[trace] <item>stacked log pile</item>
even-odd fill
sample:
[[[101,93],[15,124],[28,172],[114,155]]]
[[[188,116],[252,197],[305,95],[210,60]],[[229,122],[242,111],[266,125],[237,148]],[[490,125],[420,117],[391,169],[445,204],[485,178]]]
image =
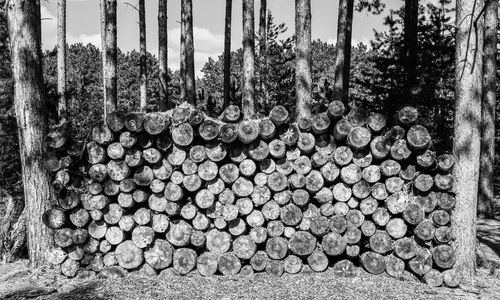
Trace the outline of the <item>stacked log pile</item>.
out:
[[[397,125],[388,126],[383,115],[355,108],[347,113],[341,102],[333,101],[326,112],[291,123],[286,108],[275,106],[267,119],[241,121],[239,107],[229,106],[218,119],[207,118],[197,109],[183,105],[165,113],[112,113],[105,124],[93,129],[84,160],[73,167],[86,172],[85,190],[72,185],[70,166],[54,168],[56,185],[60,185],[59,206],[47,212],[47,225],[55,229],[54,239],[57,246],[50,254],[53,262],[60,265],[63,275],[74,276],[80,268],[110,274],[138,270],[147,274],[156,274],[166,269],[183,275],[196,271],[205,276],[245,274],[264,271],[275,276],[310,269],[319,273],[332,266],[336,274],[352,275],[357,264],[372,274],[386,273],[397,278],[418,278],[434,286],[457,286],[459,281],[451,269],[454,264],[454,252],[451,246],[450,213],[456,201],[452,192],[453,178],[450,173],[455,159],[449,154],[438,155],[433,151],[431,138],[426,128],[417,124],[418,111],[408,106],[399,112]]]

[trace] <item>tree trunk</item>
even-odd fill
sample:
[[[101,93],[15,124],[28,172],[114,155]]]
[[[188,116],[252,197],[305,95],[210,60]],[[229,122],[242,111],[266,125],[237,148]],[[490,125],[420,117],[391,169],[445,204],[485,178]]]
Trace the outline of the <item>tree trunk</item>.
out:
[[[296,79],[295,77],[297,103],[296,104],[296,119],[303,118],[311,118],[311,112],[312,82],[311,51],[311,0],[295,0],[295,14],[296,48]]]
[[[160,95],[159,110],[164,111],[169,108],[168,102],[168,41],[167,18],[167,10],[168,12],[167,3],[168,0],[159,0],[158,19],[158,31],[159,49],[158,53],[159,67],[159,87]]]
[[[57,85],[58,93],[58,117],[61,124],[66,121],[66,112],[67,108],[66,97],[66,0],[59,0],[58,4],[57,19],[57,49],[58,87]]]
[[[471,22],[477,18],[485,1],[470,1],[458,0],[456,7],[456,24],[457,28],[456,39],[456,73],[455,95],[456,95],[453,148],[456,161],[453,173],[455,180],[456,205],[453,213],[452,224],[454,232],[456,249],[456,270],[465,275],[471,275],[475,273],[476,261],[475,254],[476,242],[476,219],[479,171],[480,145],[482,78],[482,53],[474,53],[483,49],[483,23],[480,18],[474,31]]]
[[[245,119],[250,119],[255,113],[255,77],[254,73],[255,61],[255,52],[254,29],[254,0],[243,0],[243,74],[242,110]]]
[[[27,217],[28,241],[28,253],[32,266],[39,266],[46,263],[45,252],[50,249],[53,244],[52,231],[42,223],[42,214],[51,207],[50,177],[43,165],[44,141],[47,134],[48,126],[47,117],[45,113],[46,109],[42,68],[41,38],[39,29],[41,25],[39,16],[40,6],[39,1],[10,1],[8,5],[8,19],[14,82],[14,102],[19,132],[19,141],[23,180],[24,185],[25,213]]]
[[[334,82],[334,92],[336,100],[341,100],[347,108],[348,104],[350,63],[351,49],[352,24],[353,20],[353,1],[345,0],[340,0],[339,5],[339,11],[336,48],[337,50],[334,65],[334,71],[335,77]]]
[[[259,45],[260,67],[260,74],[259,78],[260,84],[260,93],[261,101],[260,106],[266,113],[269,108],[267,86],[268,61],[267,48],[267,0],[261,0],[260,5],[259,28]]]
[[[180,38],[180,75],[179,80],[180,94],[180,98],[181,102],[187,101],[186,88],[186,32],[186,28],[184,20],[185,10],[185,6],[183,1],[181,7],[181,22],[180,31],[181,29]]]
[[[106,76],[105,72],[106,58],[106,0],[100,0],[100,19],[101,41],[101,54],[102,72],[103,96],[104,114],[103,116],[105,121],[107,118],[107,113],[106,106],[108,102],[108,97],[106,86]]]
[[[147,63],[146,40],[146,29],[145,6],[145,0],[139,0],[139,26],[140,36],[139,40],[140,44],[140,111],[145,111],[147,106]]]
[[[405,0],[404,32],[404,48],[405,53],[404,58],[405,74],[404,91],[406,99],[411,102],[412,96],[411,90],[416,86],[416,75],[417,53],[418,6],[418,0]]]
[[[223,85],[224,101],[223,107],[224,109],[230,105],[230,96],[231,74],[231,31],[232,9],[232,0],[226,0],[225,22],[224,41],[224,81]]]
[[[184,49],[185,53],[184,57],[185,61],[185,78],[184,78],[186,98],[187,102],[193,105],[196,105],[196,90],[195,83],[194,60],[194,50],[193,27],[193,19],[192,0],[182,0],[182,22],[181,26],[184,27],[183,34],[184,32]]]
[[[485,21],[483,54],[483,87],[482,110],[481,147],[481,164],[479,178],[479,191],[478,214],[487,217],[493,217],[493,210],[492,206],[493,196],[494,169],[495,159],[495,118],[496,96],[496,76],[497,68],[496,64],[497,46],[498,10],[498,1],[493,0],[491,1],[486,1],[484,20]]]
[[[117,0],[106,0],[105,11],[105,46],[103,50],[105,53],[104,71],[105,83],[105,94],[106,96],[104,110],[104,115],[106,119],[107,114],[116,110],[117,106],[117,32],[116,21],[117,19],[116,14]]]

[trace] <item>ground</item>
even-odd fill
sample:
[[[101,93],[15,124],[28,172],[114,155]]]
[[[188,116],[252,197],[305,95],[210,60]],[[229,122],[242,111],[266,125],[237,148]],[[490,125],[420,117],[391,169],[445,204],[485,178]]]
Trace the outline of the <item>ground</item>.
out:
[[[199,276],[183,277],[174,276],[146,277],[132,275],[118,279],[65,279],[54,270],[44,269],[29,271],[25,259],[12,264],[0,265],[0,299],[151,299],[197,299],[201,298],[212,299],[261,299],[265,298],[278,299],[387,299],[500,299],[500,280],[495,271],[500,264],[500,220],[479,220],[478,225],[478,240],[480,244],[480,256],[488,260],[478,272],[478,277],[469,278],[458,288],[432,288],[420,282],[397,280],[384,275],[374,276],[359,269],[357,276],[352,278],[335,277],[331,270],[321,273],[302,273],[294,275],[285,274],[280,278],[272,277],[266,274],[258,274],[251,277],[222,277],[218,276],[207,278]]]

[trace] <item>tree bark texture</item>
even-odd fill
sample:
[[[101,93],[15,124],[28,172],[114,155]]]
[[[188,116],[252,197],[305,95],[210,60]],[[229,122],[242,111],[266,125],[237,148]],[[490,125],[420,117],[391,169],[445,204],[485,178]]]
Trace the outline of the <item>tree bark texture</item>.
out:
[[[105,51],[104,71],[105,83],[105,100],[104,113],[105,117],[110,113],[117,109],[117,39],[116,14],[117,0],[106,0],[105,11],[105,48],[102,50]]]
[[[483,20],[479,17],[476,31],[473,24],[481,10],[485,1],[479,0],[470,1],[458,0],[456,7],[456,48],[455,95],[456,99],[455,110],[453,150],[456,159],[456,163],[453,172],[455,181],[456,203],[452,216],[452,225],[455,237],[456,251],[456,262],[455,269],[462,274],[471,275],[475,272],[476,260],[475,256],[476,242],[476,221],[478,186],[479,173],[481,112],[482,78]]]
[[[260,84],[260,97],[261,101],[260,105],[266,113],[269,108],[269,101],[267,85],[268,64],[267,45],[267,0],[261,0],[260,4],[259,29],[259,44],[260,66],[260,74],[259,78]]]
[[[336,47],[337,51],[334,64],[334,74],[335,78],[334,83],[334,94],[336,100],[341,100],[346,106],[348,105],[349,85],[350,62],[351,52],[352,23],[353,21],[353,1],[345,0],[340,0],[339,5],[339,12],[337,32],[337,40]]]
[[[158,33],[159,49],[158,53],[159,67],[159,87],[160,95],[159,110],[164,111],[169,108],[168,97],[168,48],[167,11],[168,11],[167,4],[167,0],[159,0],[158,17]]]
[[[59,122],[63,123],[66,119],[67,102],[66,99],[66,0],[59,0],[58,4],[57,17],[57,65],[58,83],[57,87],[58,91],[58,114]]]
[[[40,6],[39,1],[9,1],[8,6],[8,20],[11,45],[12,68],[14,81],[14,101],[19,133],[19,142],[24,188],[25,208],[24,212],[27,216],[28,253],[31,265],[35,267],[46,263],[45,253],[53,244],[52,231],[45,226],[42,221],[42,214],[51,207],[50,178],[48,173],[44,167],[43,156],[45,148],[44,143],[48,128],[42,68],[41,38],[39,29],[41,25],[39,16]]]
[[[243,82],[242,105],[242,111],[245,119],[250,119],[255,113],[255,50],[254,27],[255,29],[254,20],[254,0],[243,0],[243,67]]]
[[[139,28],[140,36],[139,40],[140,44],[140,111],[145,111],[148,103],[147,102],[147,61],[146,38],[146,28],[145,5],[145,0],[139,0]]]
[[[495,156],[495,118],[496,96],[496,79],[497,67],[496,63],[497,49],[498,7],[498,0],[490,0],[485,3],[484,19],[485,23],[484,25],[483,66],[482,124],[481,133],[481,151],[479,183],[478,213],[487,217],[493,217],[493,210],[492,206],[493,198],[493,192]]]
[[[192,0],[182,0],[182,22],[181,26],[185,29],[180,31],[184,33],[185,69],[185,77],[184,82],[186,91],[185,92],[187,102],[193,105],[196,105],[196,90],[195,83],[194,60],[194,50],[193,27],[193,19]]]
[[[296,79],[295,77],[297,103],[296,106],[296,119],[311,117],[311,108],[310,106],[312,98],[312,76],[311,53],[311,4],[310,0],[295,0],[295,7],[296,55]]]
[[[224,41],[224,75],[223,92],[224,102],[223,107],[224,109],[230,105],[230,97],[231,75],[231,31],[232,9],[232,0],[226,0],[225,20]]]

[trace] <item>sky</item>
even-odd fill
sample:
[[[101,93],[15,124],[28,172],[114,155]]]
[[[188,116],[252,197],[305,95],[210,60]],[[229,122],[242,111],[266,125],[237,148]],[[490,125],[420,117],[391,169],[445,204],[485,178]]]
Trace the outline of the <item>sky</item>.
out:
[[[223,52],[224,19],[225,9],[225,0],[193,0],[193,14],[195,57],[195,67],[197,75],[200,76],[200,70],[209,57],[216,57]],[[99,0],[67,0],[67,42],[71,44],[81,42],[85,44],[90,43],[100,46]],[[312,38],[334,43],[336,38],[338,10],[338,0],[312,0]],[[118,47],[123,51],[130,51],[139,47],[139,36],[138,15],[137,11],[125,3],[137,6],[138,0],[118,0],[117,15],[117,31]],[[353,45],[362,42],[367,43],[374,37],[374,30],[380,31],[384,30],[383,19],[388,13],[390,9],[397,9],[403,4],[403,0],[386,0],[386,10],[379,16],[364,12],[355,12],[353,24]],[[169,67],[175,70],[179,68],[180,20],[180,0],[169,0],[168,5],[168,45]],[[56,43],[57,5],[57,0],[47,0],[41,1],[42,27],[42,41],[44,49],[53,49]],[[158,0],[146,0],[146,16],[147,50],[155,55],[158,53],[157,24]],[[276,23],[287,23],[289,35],[293,33],[294,26],[294,0],[268,0],[268,9],[272,12]],[[242,43],[242,0],[234,0],[232,18],[232,46],[233,50],[241,47]],[[258,16],[260,1],[255,0],[256,26],[258,26]]]

